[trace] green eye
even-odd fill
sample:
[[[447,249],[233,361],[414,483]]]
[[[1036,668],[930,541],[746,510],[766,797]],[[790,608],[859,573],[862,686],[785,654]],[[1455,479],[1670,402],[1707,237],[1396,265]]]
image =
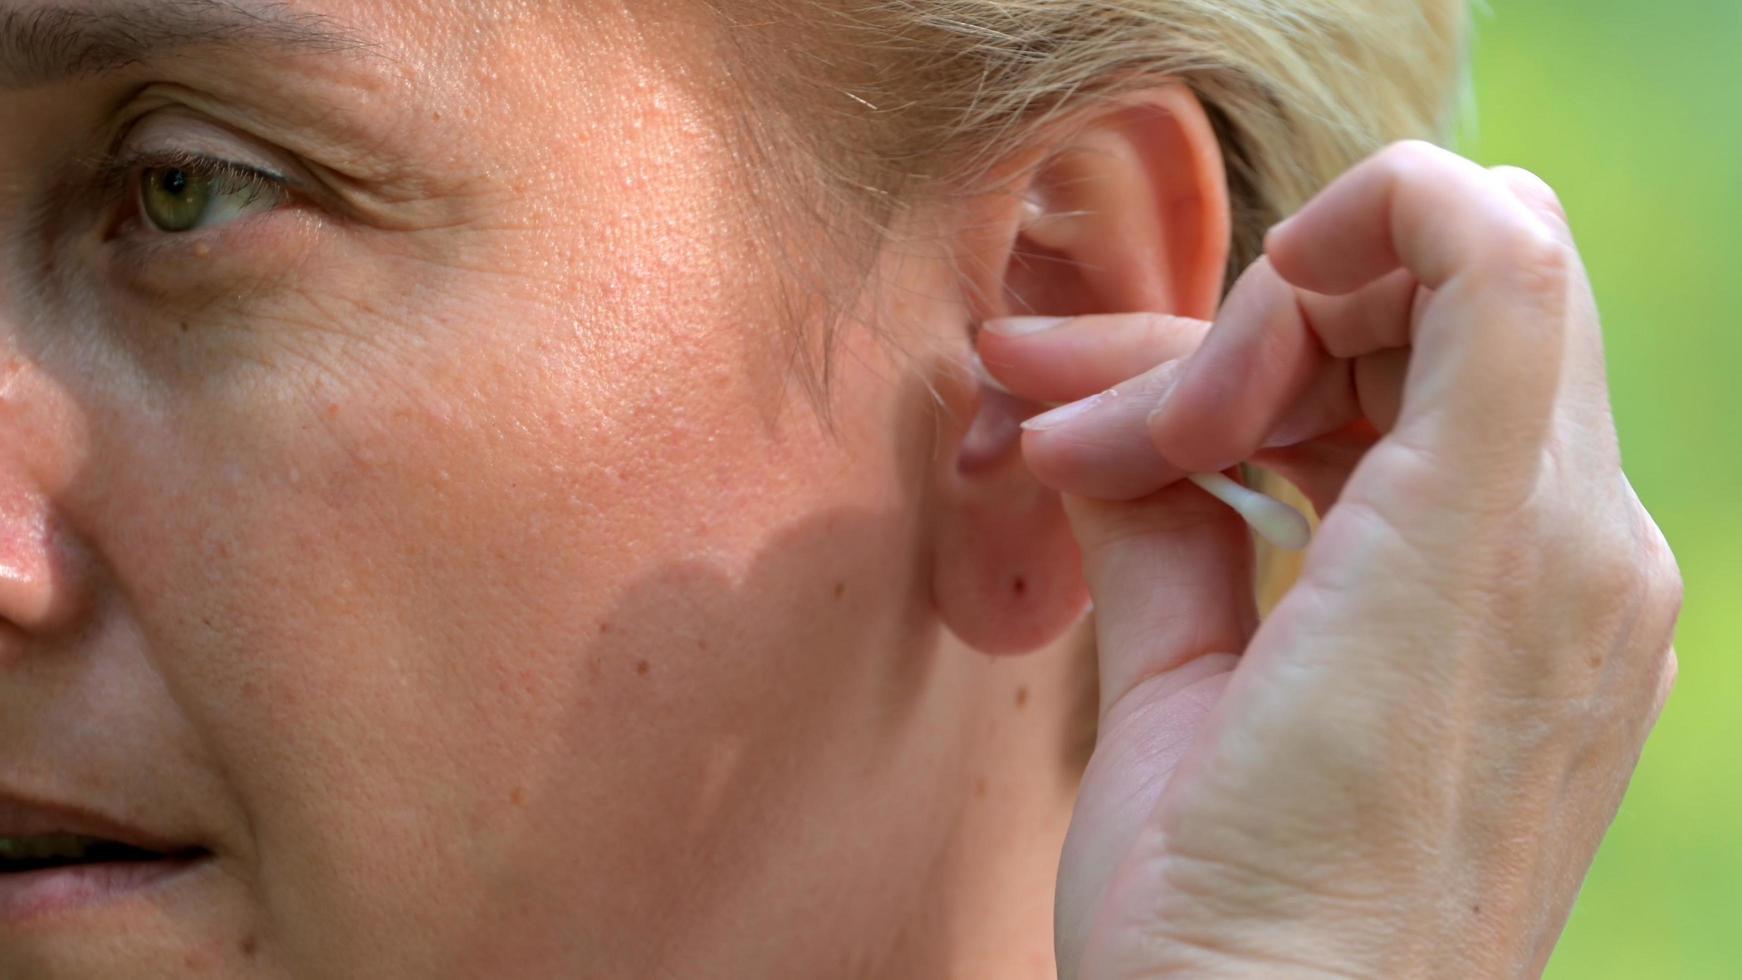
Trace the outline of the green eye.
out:
[[[211,199],[211,181],[184,169],[166,167],[147,170],[143,175],[142,204],[145,215],[158,230],[170,233],[184,232],[198,227],[200,220],[208,209]]]
[[[282,203],[284,192],[280,179],[259,172],[215,161],[201,161],[201,165],[154,166],[142,170],[140,178],[140,208],[145,219],[157,231],[169,234],[180,234],[225,223],[256,212],[270,210]]]

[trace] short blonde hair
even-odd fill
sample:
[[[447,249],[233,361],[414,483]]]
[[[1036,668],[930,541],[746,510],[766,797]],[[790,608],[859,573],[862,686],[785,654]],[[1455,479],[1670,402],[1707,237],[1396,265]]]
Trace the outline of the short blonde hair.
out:
[[[810,148],[830,183],[878,215],[932,196],[979,192],[990,170],[1044,125],[1094,99],[1112,98],[1165,77],[1185,81],[1210,111],[1226,157],[1233,212],[1231,264],[1236,272],[1258,256],[1263,230],[1296,209],[1333,177],[1387,142],[1405,138],[1448,139],[1463,101],[1468,18],[1465,0],[716,0],[754,52],[745,62],[769,104],[784,112],[787,133]]]

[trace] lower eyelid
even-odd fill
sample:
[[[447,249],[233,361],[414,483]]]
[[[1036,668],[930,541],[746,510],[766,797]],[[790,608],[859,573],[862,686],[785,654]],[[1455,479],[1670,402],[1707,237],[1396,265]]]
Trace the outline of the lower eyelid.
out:
[[[299,265],[320,232],[320,220],[304,209],[283,207],[184,234],[140,233],[130,231],[108,244],[107,278],[153,307],[182,303],[207,293],[239,299],[245,294],[269,288]]]

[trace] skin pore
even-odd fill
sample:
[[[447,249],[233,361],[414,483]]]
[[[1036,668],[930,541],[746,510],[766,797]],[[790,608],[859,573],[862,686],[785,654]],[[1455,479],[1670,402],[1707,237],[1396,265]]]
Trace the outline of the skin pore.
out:
[[[1083,666],[1071,651],[1086,601],[1057,497],[1028,479],[973,384],[939,357],[916,369],[862,332],[844,333],[831,395],[836,429],[819,423],[790,367],[783,290],[741,124],[744,106],[699,5],[302,1],[272,6],[189,2],[173,17],[209,18],[204,39],[58,77],[38,64],[0,70],[0,216],[5,253],[0,292],[0,529],[7,572],[0,596],[0,797],[88,810],[212,857],[163,885],[102,903],[0,918],[0,976],[1050,976],[1052,885],[1081,761],[1069,749]],[[223,222],[169,235],[141,220],[139,169],[197,155],[284,177],[283,199],[238,198]],[[874,304],[932,348],[963,347],[967,319],[950,255],[916,249],[891,259]],[[146,4],[6,0],[0,25],[154,23]],[[978,466],[957,465],[975,423],[995,434]],[[803,250],[811,230],[786,227],[781,249]],[[288,29],[333,34],[300,44]]]

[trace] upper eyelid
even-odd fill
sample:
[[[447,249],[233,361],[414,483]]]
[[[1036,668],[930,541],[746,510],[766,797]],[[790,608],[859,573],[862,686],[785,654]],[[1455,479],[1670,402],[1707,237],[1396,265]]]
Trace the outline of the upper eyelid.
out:
[[[104,159],[105,169],[125,169],[148,165],[173,165],[178,162],[197,165],[202,161],[212,161],[239,170],[248,171],[292,189],[301,189],[304,184],[289,154],[196,115],[171,108],[156,111],[128,121],[116,134]],[[159,139],[142,139],[140,130],[151,136],[178,121],[182,127]]]
[[[99,172],[99,183],[105,192],[124,190],[135,174],[147,169],[169,167],[179,167],[204,173],[233,174],[277,185],[288,192],[294,189],[294,184],[286,175],[241,161],[209,155],[175,151],[143,151],[109,158],[102,163]]]
[[[156,167],[180,167],[232,183],[230,189],[249,193],[251,202],[269,195],[275,207],[321,198],[292,167],[296,161],[289,153],[173,104],[121,121],[96,169],[94,192],[103,203],[102,234],[106,240],[125,233],[127,226],[138,219],[138,181],[143,171]]]
[[[290,190],[292,182],[286,175],[245,162],[211,155],[171,151],[159,152],[148,151],[115,158],[109,166],[124,176],[142,170],[157,168],[181,168],[196,171],[211,176],[237,176],[275,184]]]

